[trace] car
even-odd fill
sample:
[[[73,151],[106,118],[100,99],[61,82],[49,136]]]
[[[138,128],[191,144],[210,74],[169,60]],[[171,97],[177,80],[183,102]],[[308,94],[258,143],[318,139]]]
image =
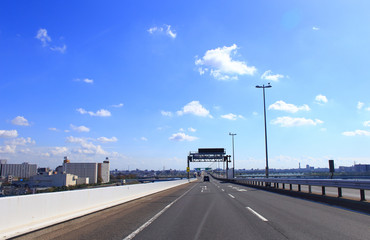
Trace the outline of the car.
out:
[[[203,179],[204,182],[207,181],[209,182],[210,181],[209,176],[204,176]]]

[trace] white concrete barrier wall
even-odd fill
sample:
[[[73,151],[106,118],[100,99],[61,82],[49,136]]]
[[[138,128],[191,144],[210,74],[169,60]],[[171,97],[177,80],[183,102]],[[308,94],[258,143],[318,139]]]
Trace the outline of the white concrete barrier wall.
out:
[[[132,200],[161,191],[187,183],[189,180],[178,180],[174,181],[158,182],[153,183],[107,187],[91,189],[69,191],[50,193],[9,197],[0,198],[0,238],[4,239],[32,231],[58,223],[78,217]]]

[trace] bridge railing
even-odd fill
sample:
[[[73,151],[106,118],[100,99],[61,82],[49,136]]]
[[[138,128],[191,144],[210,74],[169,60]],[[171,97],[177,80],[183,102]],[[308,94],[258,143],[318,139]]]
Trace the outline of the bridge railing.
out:
[[[353,189],[359,189],[360,201],[366,201],[365,194],[365,190],[370,190],[370,180],[355,180],[333,179],[302,179],[280,178],[236,178],[232,179],[228,179],[228,181],[243,184],[254,186],[267,187],[293,191],[293,185],[297,186],[298,193],[302,191],[302,186],[308,186],[308,193],[312,194],[312,186],[316,186],[321,187],[321,194],[326,196],[326,187],[333,187],[338,189],[337,197],[343,197],[342,188]],[[222,178],[220,179],[227,180]]]

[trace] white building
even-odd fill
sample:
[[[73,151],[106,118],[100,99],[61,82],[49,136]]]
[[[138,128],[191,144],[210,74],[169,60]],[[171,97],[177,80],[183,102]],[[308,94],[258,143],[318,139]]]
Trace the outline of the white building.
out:
[[[44,174],[46,175],[38,175],[30,177],[29,182],[28,184],[32,187],[53,187],[70,186],[74,186],[77,184],[78,176],[71,174],[54,174],[48,175]]]
[[[23,164],[0,164],[0,175],[1,177],[5,177],[12,176],[20,178],[29,178],[32,176],[37,175],[37,165],[35,164],[21,163]]]
[[[110,181],[110,177],[109,164],[108,158],[102,163],[71,163],[65,156],[63,166],[63,172],[76,175],[79,177],[89,178],[89,184],[93,184],[98,183],[98,178],[101,179],[102,183],[106,183]]]

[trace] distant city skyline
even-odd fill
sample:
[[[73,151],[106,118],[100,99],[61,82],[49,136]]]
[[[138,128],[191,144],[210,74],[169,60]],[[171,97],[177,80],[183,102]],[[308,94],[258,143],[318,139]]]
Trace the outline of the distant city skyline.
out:
[[[55,168],[61,164],[65,155],[73,162],[101,162],[109,156],[111,169],[163,169],[185,169],[188,152],[204,147],[225,148],[228,155],[233,153],[230,132],[235,133],[235,169],[265,168],[263,106],[262,92],[254,86],[271,83],[272,88],[266,90],[266,101],[269,168],[297,168],[299,163],[303,166],[327,167],[329,159],[334,159],[336,167],[370,163],[370,97],[368,88],[370,77],[369,63],[370,41],[369,14],[370,2],[366,1],[265,1],[189,1],[181,3],[170,1],[116,1],[102,2],[80,1],[63,3],[51,1],[0,1],[0,159],[7,159],[9,163],[34,163],[41,167]],[[191,164],[191,167],[208,167],[208,164]]]

